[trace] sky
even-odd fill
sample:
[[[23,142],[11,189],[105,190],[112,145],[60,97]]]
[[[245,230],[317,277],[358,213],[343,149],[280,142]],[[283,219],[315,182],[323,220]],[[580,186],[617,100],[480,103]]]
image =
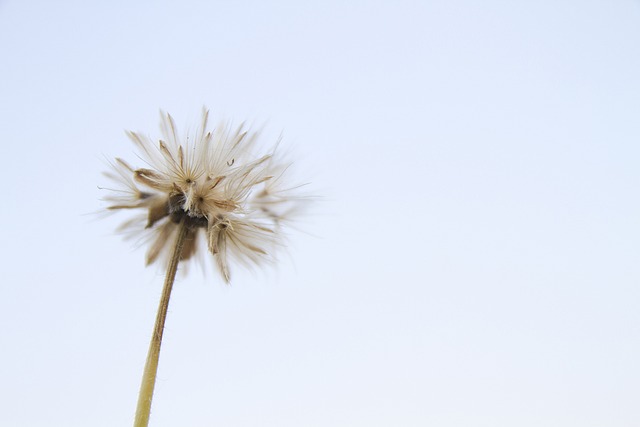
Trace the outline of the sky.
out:
[[[640,167],[640,2],[636,0],[472,1],[224,1],[57,2],[0,0],[0,142],[4,188],[0,253],[0,420],[6,426],[130,426],[163,279],[161,268],[144,266],[144,248],[114,232],[128,214],[104,217],[105,171],[111,158],[137,159],[126,129],[159,138],[159,110],[170,112],[182,131],[196,125],[203,105],[211,110],[212,121],[229,120],[261,129],[265,146],[279,140],[294,162],[294,175],[316,199],[295,227],[277,265],[251,272],[235,266],[231,287],[210,271],[180,271],[170,304],[150,425],[155,426],[524,426],[636,426],[640,424]]]

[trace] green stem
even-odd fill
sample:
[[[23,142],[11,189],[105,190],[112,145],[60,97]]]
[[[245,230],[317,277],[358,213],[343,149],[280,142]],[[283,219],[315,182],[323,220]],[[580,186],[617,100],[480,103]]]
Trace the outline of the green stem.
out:
[[[154,329],[143,374],[138,400],[135,418],[134,427],[148,427],[151,405],[158,367],[158,363],[165,321],[170,297],[174,281],[188,229],[184,219],[179,224],[179,230],[178,234],[168,267],[157,315]]]

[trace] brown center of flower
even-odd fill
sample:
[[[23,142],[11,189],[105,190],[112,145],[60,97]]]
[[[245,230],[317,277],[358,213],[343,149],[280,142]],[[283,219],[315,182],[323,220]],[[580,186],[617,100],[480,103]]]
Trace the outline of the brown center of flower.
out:
[[[188,227],[193,228],[204,227],[205,229],[208,225],[208,220],[201,212],[194,212],[190,210],[186,211],[183,207],[185,202],[185,197],[183,193],[174,193],[169,197],[168,206],[169,215],[172,222],[177,223],[184,221]]]

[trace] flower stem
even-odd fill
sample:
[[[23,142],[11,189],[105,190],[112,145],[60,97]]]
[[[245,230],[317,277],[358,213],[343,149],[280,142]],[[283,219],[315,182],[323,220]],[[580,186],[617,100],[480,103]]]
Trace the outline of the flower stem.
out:
[[[158,363],[165,321],[166,317],[171,293],[174,281],[188,229],[184,219],[180,222],[178,234],[168,267],[153,332],[144,369],[138,400],[135,418],[134,427],[148,427],[151,405],[158,367]]]

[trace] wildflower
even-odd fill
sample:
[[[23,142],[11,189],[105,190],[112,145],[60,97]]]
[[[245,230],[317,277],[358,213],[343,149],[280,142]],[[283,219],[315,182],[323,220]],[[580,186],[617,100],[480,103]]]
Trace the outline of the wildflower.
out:
[[[192,259],[204,244],[215,259],[218,269],[227,283],[230,279],[229,259],[248,265],[257,265],[270,259],[281,238],[280,227],[299,206],[300,199],[292,196],[291,188],[283,188],[282,177],[288,166],[277,162],[273,152],[253,158],[258,133],[245,131],[242,125],[234,129],[224,124],[212,132],[207,131],[208,113],[205,109],[202,115],[202,121],[193,138],[180,139],[172,116],[163,113],[161,122],[162,138],[157,143],[135,132],[127,132],[139,150],[146,167],[134,168],[118,157],[113,164],[115,171],[105,174],[122,185],[121,189],[106,198],[109,203],[108,210],[141,210],[146,213],[122,224],[133,233],[143,231],[140,226],[144,225],[151,243],[146,256],[147,265],[166,256],[182,222],[187,228],[180,261]]]
[[[179,138],[174,121],[170,115],[162,113],[161,128],[162,138],[156,143],[134,132],[127,133],[136,145],[145,167],[135,168],[118,157],[113,164],[114,170],[105,174],[120,184],[106,199],[110,204],[108,210],[141,210],[143,214],[124,223],[123,228],[146,233],[151,243],[147,253],[147,265],[163,257],[167,260],[167,272],[139,393],[134,427],[144,427],[148,425],[164,327],[171,291],[179,262],[192,259],[204,244],[215,259],[219,271],[226,283],[230,280],[229,259],[247,265],[258,264],[270,258],[281,237],[281,227],[299,207],[301,199],[291,194],[296,187],[284,187],[282,180],[288,166],[277,161],[274,150],[262,156],[254,156],[257,133],[245,131],[242,125],[234,129],[222,124],[214,132],[207,131],[208,113],[205,109],[202,115],[202,121],[194,136]]]

